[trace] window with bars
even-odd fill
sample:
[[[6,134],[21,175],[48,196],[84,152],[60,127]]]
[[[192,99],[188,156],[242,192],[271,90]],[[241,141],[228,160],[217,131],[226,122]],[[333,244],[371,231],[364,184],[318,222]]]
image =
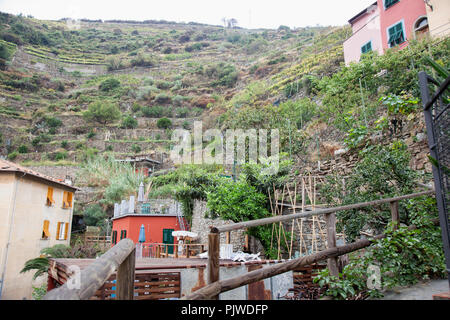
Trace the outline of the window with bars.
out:
[[[372,51],[372,44],[370,40],[369,42],[362,46],[361,48],[361,52],[362,54]]]
[[[387,9],[395,4],[399,2],[399,0],[384,0],[384,5],[385,9]]]
[[[125,237],[126,239],[127,234],[127,230],[121,230],[120,240],[124,239]]]
[[[406,40],[403,29],[403,23],[401,22],[393,26],[388,29],[388,37],[389,35],[388,43],[390,47],[393,47],[398,45],[402,43]]]

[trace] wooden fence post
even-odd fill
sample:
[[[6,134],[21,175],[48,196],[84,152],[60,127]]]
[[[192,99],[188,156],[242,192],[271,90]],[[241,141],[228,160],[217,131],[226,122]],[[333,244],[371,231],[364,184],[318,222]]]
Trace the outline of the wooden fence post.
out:
[[[328,249],[335,248],[336,246],[336,214],[334,213],[333,213],[326,214],[327,233],[327,237]],[[338,277],[339,275],[338,262],[338,258],[336,257],[330,257],[332,258],[328,258],[327,263],[330,275]]]
[[[390,206],[392,222],[394,222],[394,227],[393,225],[394,230],[397,230],[400,222],[399,212],[398,207],[399,209],[399,205],[398,201],[392,201],[394,202],[390,202]]]
[[[116,282],[117,280],[116,287],[117,287],[116,294],[118,300],[134,300],[134,291],[135,269],[135,248],[133,250],[118,268],[117,273]]]
[[[208,236],[208,284],[211,284],[215,282],[219,281],[219,275],[220,267],[219,263],[220,245],[220,234],[215,229],[211,229],[211,231]],[[214,300],[218,300],[218,295],[211,298]]]

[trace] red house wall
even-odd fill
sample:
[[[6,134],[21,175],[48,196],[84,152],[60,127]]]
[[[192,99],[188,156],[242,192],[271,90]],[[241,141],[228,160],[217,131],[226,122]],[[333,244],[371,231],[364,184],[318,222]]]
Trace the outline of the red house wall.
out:
[[[121,230],[127,230],[127,237],[137,243],[139,239],[139,234],[142,223],[145,228],[145,235],[146,239],[145,243],[163,243],[163,229],[172,229],[176,231],[181,229],[175,216],[126,216],[124,217],[113,220],[113,231],[117,231],[117,242],[119,242]]]
[[[377,0],[380,13],[381,35],[383,48],[384,50],[389,49],[387,29],[393,25],[403,20],[407,40],[398,46],[402,48],[408,45],[409,40],[414,39],[414,25],[419,17],[427,15],[424,0],[402,0],[385,10],[383,0]]]

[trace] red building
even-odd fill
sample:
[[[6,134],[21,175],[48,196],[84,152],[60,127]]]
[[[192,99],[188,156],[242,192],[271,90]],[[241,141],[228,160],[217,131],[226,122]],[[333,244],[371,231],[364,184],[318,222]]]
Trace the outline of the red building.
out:
[[[134,243],[143,243],[148,247],[154,247],[153,244],[175,244],[175,240],[171,233],[174,231],[183,231],[189,229],[187,222],[183,215],[180,204],[172,199],[149,199],[145,201],[135,201],[134,195],[128,201],[124,200],[119,204],[115,204],[111,241],[112,247],[124,238],[132,239]],[[140,236],[141,226],[144,226],[144,232],[145,240],[142,242]],[[167,246],[170,254],[173,250],[174,246]],[[142,184],[140,188],[140,193],[143,193],[144,188]]]
[[[172,232],[175,231],[182,230],[178,218],[176,214],[127,214],[113,219],[112,238],[112,245],[116,245],[121,239],[128,238],[134,241],[133,242],[138,243],[141,226],[144,225],[145,233],[145,243],[166,244],[175,244]]]

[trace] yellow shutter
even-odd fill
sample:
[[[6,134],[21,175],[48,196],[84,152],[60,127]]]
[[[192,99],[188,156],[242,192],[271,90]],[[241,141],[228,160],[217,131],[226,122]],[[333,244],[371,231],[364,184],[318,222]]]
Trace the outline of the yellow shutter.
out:
[[[68,193],[67,197],[68,207],[72,208],[73,197],[73,193],[69,192]]]
[[[56,239],[59,240],[60,238],[59,239],[60,232],[61,224],[62,223],[58,222],[57,227]]]
[[[65,190],[63,193],[63,208],[68,208],[68,202],[67,197],[68,199],[68,194]]]
[[[43,231],[43,238],[47,238],[50,237],[49,228],[49,222],[50,224],[49,220],[44,220]]]
[[[65,229],[64,240],[67,240],[68,231],[69,225],[69,223],[65,223]]]
[[[53,189],[52,187],[48,187],[47,198],[47,205],[50,206],[55,203],[54,199],[53,198]]]

